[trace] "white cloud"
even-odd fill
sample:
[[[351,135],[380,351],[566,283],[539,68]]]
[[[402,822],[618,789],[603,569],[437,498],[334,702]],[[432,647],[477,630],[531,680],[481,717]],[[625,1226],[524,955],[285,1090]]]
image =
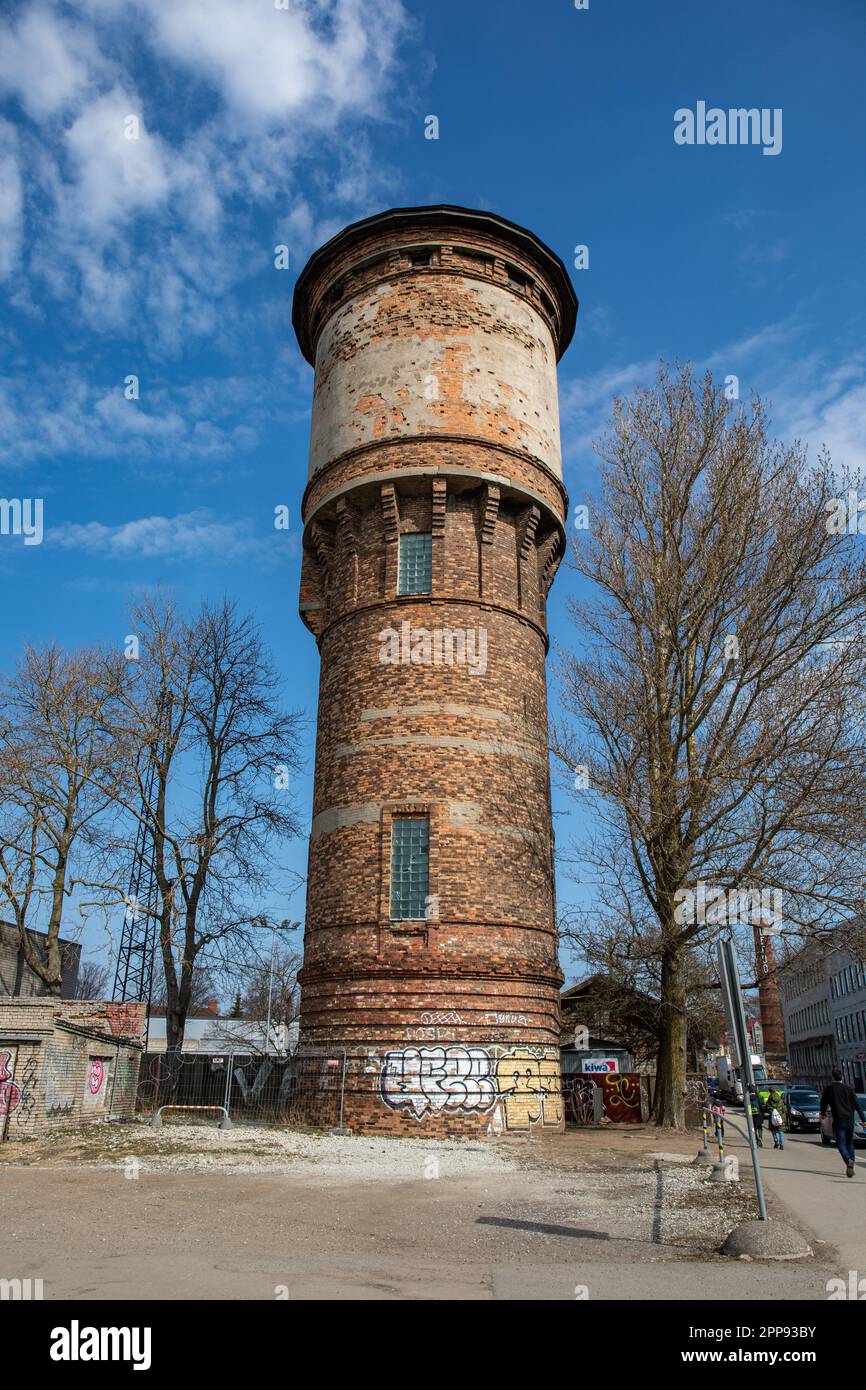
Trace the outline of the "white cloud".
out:
[[[335,4],[316,0],[304,6],[291,4],[285,10],[254,0],[143,0],[153,25],[153,42],[166,57],[206,78],[237,116],[270,122],[302,113],[307,118],[336,120],[343,110],[374,111],[381,99],[382,81],[387,74],[407,21],[400,0],[336,0]]]
[[[18,18],[11,20],[4,28],[0,45],[0,94],[17,95],[30,117],[40,120],[63,110],[83,96],[96,71],[103,66],[93,35],[85,28],[66,19],[62,21],[52,4],[37,4],[24,9]]]
[[[276,418],[280,408],[277,385],[252,377],[238,376],[197,380],[194,385],[170,387],[143,383],[140,400],[126,400],[122,385],[95,384],[75,370],[59,370],[55,373],[0,378],[0,460],[7,468],[69,456],[130,461],[162,459],[185,466],[244,454],[256,445],[264,418]]]
[[[243,558],[247,561],[259,551],[265,559],[268,554],[268,542],[254,534],[254,524],[249,518],[232,521],[218,521],[207,508],[171,516],[154,515],[111,526],[95,521],[84,523],[65,523],[46,530],[46,542],[67,549],[82,551],[109,559],[211,560],[222,562]]]
[[[866,478],[866,353],[858,351],[832,366],[824,354],[810,354],[788,360],[783,373],[776,370],[765,393],[772,399],[774,422],[778,433],[790,440],[797,438],[807,445],[813,458],[821,448],[827,446],[833,467],[860,471]]]
[[[28,169],[23,198],[16,191],[17,164],[7,150],[8,191],[0,207],[0,273],[18,269],[23,245],[29,281],[18,274],[10,284],[21,307],[48,295],[88,328],[115,333],[134,328],[154,354],[178,355],[193,340],[231,345],[231,322],[241,309],[241,287],[267,260],[262,229],[280,211],[279,241],[291,237],[296,263],[312,249],[323,224],[297,186],[297,171],[316,140],[316,170],[334,166],[324,188],[328,221],[343,222],[361,214],[383,175],[358,138],[359,122],[385,115],[401,44],[409,28],[402,0],[292,0],[287,9],[276,9],[271,0],[151,0],[39,0],[29,11],[0,22],[0,97],[19,101],[29,120],[22,122],[20,167]],[[140,119],[140,139],[127,139],[124,123],[129,115]]]
[[[64,140],[74,175],[65,188],[62,211],[80,231],[108,237],[115,228],[141,212],[153,212],[166,204],[174,182],[168,154],[163,142],[149,134],[144,123],[141,100],[116,86],[109,92],[90,102],[65,133]],[[138,123],[138,138],[127,138],[125,123],[130,116]]]
[[[582,377],[563,380],[560,385],[559,399],[564,442],[567,454],[587,450],[604,430],[612,412],[614,397],[629,395],[637,386],[651,384],[657,373],[658,359],[654,358],[618,366],[607,366],[599,371]]]
[[[22,184],[18,154],[18,144],[16,132],[10,123],[0,120],[0,280],[9,275],[18,265],[20,254],[23,224],[23,203]]]
[[[743,337],[695,361],[696,375],[709,369],[719,382],[727,374],[738,375],[741,399],[746,400],[753,392],[769,403],[773,432],[787,443],[799,438],[808,448],[812,459],[825,444],[835,465],[866,471],[866,352],[848,352],[844,347],[827,345],[820,352],[804,353],[801,346],[807,335],[807,325],[793,315]],[[660,347],[658,356],[622,365],[610,365],[583,378],[565,379],[560,386],[560,403],[566,458],[588,450],[607,428],[615,396],[628,396],[637,386],[650,386],[655,382],[659,357],[672,358],[672,352]]]

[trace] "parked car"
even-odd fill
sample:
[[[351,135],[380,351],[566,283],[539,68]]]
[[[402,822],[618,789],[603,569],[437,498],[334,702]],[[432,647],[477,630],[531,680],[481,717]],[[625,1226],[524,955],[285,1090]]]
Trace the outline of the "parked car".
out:
[[[835,1141],[833,1130],[832,1114],[828,1111],[824,1119],[820,1124],[820,1134],[822,1145],[831,1146]],[[866,1128],[855,1110],[854,1119],[854,1147],[866,1146]],[[866,1094],[857,1093],[857,1098],[862,1108],[866,1114]]]
[[[788,1126],[791,1131],[812,1132],[819,1130],[820,1120],[820,1095],[817,1089],[802,1087],[791,1087],[787,1089],[786,1099],[788,1114]]]

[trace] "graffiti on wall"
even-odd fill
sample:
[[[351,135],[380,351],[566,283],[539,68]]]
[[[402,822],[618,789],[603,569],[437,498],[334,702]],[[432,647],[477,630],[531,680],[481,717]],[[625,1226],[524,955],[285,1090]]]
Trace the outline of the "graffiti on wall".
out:
[[[23,1069],[19,1066],[16,1070],[15,1084],[20,1091],[20,1101],[14,1113],[14,1122],[17,1128],[25,1129],[29,1124],[35,1112],[38,1077],[38,1066],[36,1053],[34,1050],[24,1063]]]
[[[18,1108],[21,1100],[21,1091],[14,1081],[14,1076],[17,1053],[17,1049],[0,1050],[0,1138],[2,1134],[7,1116]]]
[[[108,1099],[111,1058],[95,1057],[91,1056],[87,1060],[85,1072],[83,1103],[87,1110],[99,1109],[104,1107]]]
[[[597,1124],[602,1118],[619,1123],[636,1123],[642,1121],[640,1077],[632,1073],[601,1074],[567,1073],[562,1076],[565,1116],[569,1122],[581,1125]],[[595,1099],[597,1091],[601,1098]]]
[[[459,1013],[453,1009],[444,1011],[426,1011],[421,1014],[420,1019],[421,1026],[406,1028],[405,1037],[407,1041],[434,1041],[453,1038],[455,1026],[460,1026],[463,1022]]]
[[[570,1073],[562,1076],[562,1084],[566,1117],[572,1124],[589,1125],[596,1121],[594,1100],[596,1085],[592,1077],[581,1073]]]
[[[605,1116],[616,1122],[640,1122],[641,1116],[640,1081],[636,1074],[624,1074],[608,1075],[602,1078],[604,1110]]]
[[[500,1056],[497,1062],[497,1078],[499,1093],[503,1099],[506,1128],[510,1130],[527,1129],[535,1125],[560,1126],[563,1116],[559,1056],[545,1056],[541,1050],[523,1047],[511,1049]]]
[[[382,1065],[380,1084],[383,1101],[392,1109],[412,1109],[417,1119],[443,1111],[482,1112],[492,1109],[497,1099],[490,1053],[482,1047],[451,1046],[426,1048],[411,1047],[386,1053]]]
[[[542,1047],[496,1047],[453,1044],[447,1047],[410,1047],[386,1052],[382,1061],[379,1078],[380,1095],[387,1107],[412,1113],[417,1120],[441,1114],[491,1114],[492,1130],[527,1130],[536,1126],[560,1126],[563,1117],[558,1051]]]
[[[67,1114],[74,1110],[75,1104],[72,1076],[75,1055],[72,1050],[49,1044],[46,1049],[45,1076],[45,1110],[48,1115]]]

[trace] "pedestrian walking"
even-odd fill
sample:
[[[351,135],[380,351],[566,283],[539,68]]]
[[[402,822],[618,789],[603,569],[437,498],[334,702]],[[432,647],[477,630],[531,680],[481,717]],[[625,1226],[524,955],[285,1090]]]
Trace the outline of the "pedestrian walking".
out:
[[[772,1135],[774,1149],[784,1149],[784,1127],[785,1103],[783,1095],[776,1087],[769,1091],[767,1102],[767,1107],[770,1131]]]
[[[753,1123],[756,1141],[759,1147],[763,1147],[763,1141],[762,1137],[764,1116],[764,1104],[759,1094],[756,1090],[754,1093],[750,1093],[749,1105]]]
[[[820,1104],[820,1114],[822,1121],[829,1110],[832,1116],[834,1137],[840,1154],[846,1166],[846,1176],[850,1178],[854,1176],[855,1160],[853,1139],[854,1131],[854,1110],[866,1126],[866,1119],[856,1094],[852,1088],[843,1082],[841,1070],[834,1069],[832,1073],[832,1082],[823,1091]]]

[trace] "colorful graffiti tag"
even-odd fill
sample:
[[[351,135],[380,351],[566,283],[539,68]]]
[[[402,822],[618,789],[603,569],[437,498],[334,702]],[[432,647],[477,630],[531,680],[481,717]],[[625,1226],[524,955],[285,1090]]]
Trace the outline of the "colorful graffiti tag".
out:
[[[91,1058],[90,1063],[90,1068],[87,1081],[90,1092],[93,1096],[97,1096],[103,1085],[105,1077],[105,1071],[103,1059],[99,1058]]]
[[[455,1044],[445,1047],[410,1047],[386,1052],[382,1061],[379,1082],[381,1098],[390,1109],[410,1111],[418,1121],[441,1114],[493,1114],[493,1129],[527,1130],[535,1126],[560,1126],[563,1116],[558,1053],[552,1048],[513,1047],[509,1048]]]
[[[640,1122],[641,1116],[640,1091],[640,1082],[638,1076],[631,1074],[606,1075],[602,1079],[604,1105],[604,1113],[610,1120],[618,1122]]]
[[[586,1125],[597,1123],[603,1118],[616,1123],[639,1123],[642,1117],[641,1104],[641,1079],[637,1074],[627,1073],[609,1074],[564,1073],[562,1080],[566,1119],[571,1123]],[[596,1092],[600,1093],[600,1100],[596,1099]]]

